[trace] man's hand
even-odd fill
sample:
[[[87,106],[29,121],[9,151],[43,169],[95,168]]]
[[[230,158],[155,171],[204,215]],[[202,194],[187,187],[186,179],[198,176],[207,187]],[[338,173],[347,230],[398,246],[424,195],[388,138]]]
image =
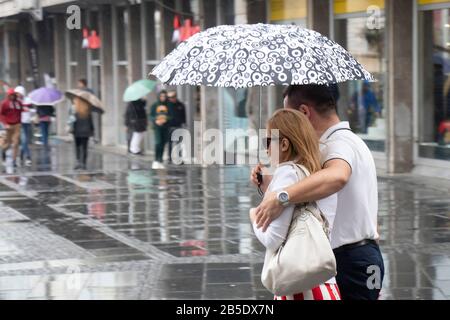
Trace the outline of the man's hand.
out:
[[[271,222],[278,218],[282,213],[284,208],[279,202],[277,198],[277,194],[275,192],[271,192],[266,194],[263,200],[260,205],[256,209],[256,223],[258,228],[262,228],[264,233],[266,231]]]
[[[272,179],[272,176],[268,174],[268,169],[261,164],[259,164],[254,168],[253,168],[251,172],[250,179],[253,184],[258,187],[259,186],[261,190],[261,191],[265,193]],[[261,185],[260,186],[257,178],[257,174],[258,172],[262,174],[263,176],[263,181]]]

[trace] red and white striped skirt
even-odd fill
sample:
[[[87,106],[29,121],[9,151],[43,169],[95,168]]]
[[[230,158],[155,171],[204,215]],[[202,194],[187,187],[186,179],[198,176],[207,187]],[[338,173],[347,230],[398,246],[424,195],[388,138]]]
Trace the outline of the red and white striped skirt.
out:
[[[273,300],[341,300],[340,293],[337,284],[330,283],[326,283],[317,287],[302,293],[292,295],[288,296],[275,296]]]

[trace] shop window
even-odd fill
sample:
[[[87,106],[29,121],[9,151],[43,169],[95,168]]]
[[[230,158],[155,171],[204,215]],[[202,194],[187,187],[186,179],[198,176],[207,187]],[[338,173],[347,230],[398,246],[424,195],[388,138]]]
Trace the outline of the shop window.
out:
[[[360,16],[340,17],[335,20],[335,41],[348,50],[375,78],[377,82],[372,83],[360,81],[352,81],[344,83],[338,85],[338,91],[336,95],[339,116],[342,120],[349,121],[352,130],[358,134],[364,140],[371,150],[385,152],[386,128],[385,81],[386,68],[385,53],[385,36],[384,17],[381,10],[376,24],[369,23],[369,13],[363,11]]]
[[[116,44],[117,48],[117,60],[119,61],[123,61],[127,60],[127,53],[126,49],[127,43],[126,38],[127,40],[126,34],[128,27],[128,12],[125,7],[117,7],[116,12],[117,16],[117,40]]]
[[[450,9],[440,9],[442,10],[422,11],[419,15],[419,84],[420,89],[419,98],[419,115],[418,113],[420,143],[419,148],[419,157],[431,158],[442,160],[450,160]]]
[[[145,28],[146,46],[146,59],[152,61],[159,59],[159,50],[160,36],[159,36],[161,19],[160,17],[161,13],[159,9],[158,11],[154,2],[145,2],[145,11],[146,13],[144,17]]]

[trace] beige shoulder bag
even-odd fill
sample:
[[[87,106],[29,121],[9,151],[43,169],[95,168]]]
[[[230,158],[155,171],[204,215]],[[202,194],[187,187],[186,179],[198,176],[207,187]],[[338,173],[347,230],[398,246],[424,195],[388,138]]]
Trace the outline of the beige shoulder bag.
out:
[[[328,222],[318,207],[315,202],[311,203],[296,205],[289,230],[286,239],[276,252],[266,251],[265,260],[261,278],[263,285],[274,294],[278,296],[282,296],[291,295],[304,292],[324,283],[336,275],[336,264],[335,257],[328,238]],[[296,169],[299,180],[310,175],[308,170],[302,166],[290,163]]]

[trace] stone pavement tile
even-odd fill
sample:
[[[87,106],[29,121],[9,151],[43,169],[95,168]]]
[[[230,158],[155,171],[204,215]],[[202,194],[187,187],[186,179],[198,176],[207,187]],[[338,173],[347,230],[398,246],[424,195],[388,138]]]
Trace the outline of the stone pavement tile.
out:
[[[38,282],[42,280],[46,276],[36,275],[22,275],[18,276],[0,276],[0,291],[11,290],[30,290],[34,288]]]
[[[154,291],[156,292],[152,292],[152,294],[150,298],[150,300],[201,300],[202,298],[203,293],[201,291],[197,292],[191,292],[193,291],[186,292],[180,291],[182,292],[176,292],[172,291],[168,292]]]
[[[26,300],[28,297],[29,290],[1,290],[0,293],[0,300]]]
[[[241,283],[237,284],[210,284],[206,285],[206,289],[204,295],[206,299],[252,299],[254,296],[254,292],[251,283]]]
[[[255,290],[262,291],[267,291],[267,290],[264,286],[261,281],[261,276],[259,275],[253,277],[253,285]]]
[[[426,274],[430,276],[430,278],[431,278],[437,281],[446,280],[450,280],[450,266],[442,265],[437,265],[435,266],[430,266],[425,268],[425,270]]]
[[[75,299],[84,300],[135,300],[139,298],[139,294],[137,290],[133,289],[128,290],[124,290],[119,288],[103,288],[100,287],[96,288],[84,288]]]
[[[446,298],[440,291],[439,289],[435,288],[422,288],[418,289],[412,288],[390,288],[391,296],[392,294],[393,299],[398,300],[445,300]]]
[[[442,291],[444,295],[449,296],[450,296],[450,280],[434,280],[433,282],[434,286],[438,288]]]
[[[158,278],[162,280],[168,279],[187,278],[199,278],[203,277],[204,272],[205,268],[205,264],[177,264],[167,265],[167,264],[162,267]]]
[[[255,291],[255,296],[256,300],[274,300],[274,295],[268,291],[266,290],[261,290],[259,291]]]
[[[409,273],[400,273],[394,272],[396,273],[389,273],[385,274],[385,277],[383,281],[383,286],[389,287],[402,288],[429,288],[433,287],[433,284],[423,272]]]
[[[97,272],[92,274],[89,279],[86,283],[85,286],[89,288],[96,287],[108,288],[111,287],[115,288],[120,287],[135,287],[139,285],[139,276],[137,271],[128,271],[124,272]]]
[[[47,299],[62,297],[69,299],[76,299],[78,296],[87,278],[81,278],[79,284],[77,281],[79,280],[73,280],[67,276],[63,278],[57,276],[55,277],[59,279],[49,279],[36,285],[36,287],[31,290],[28,295],[28,298],[39,298],[44,297]]]
[[[203,287],[203,277],[190,277],[188,278],[184,278],[166,279],[157,281],[155,285],[155,290],[160,290],[165,292],[176,291],[202,291]]]
[[[234,270],[207,270],[206,280],[208,285],[211,284],[216,284],[237,283],[247,283],[251,282],[251,275],[250,270],[241,270],[238,269]]]
[[[98,249],[94,249],[88,250],[88,252],[96,257],[110,257],[123,256],[138,255],[142,253],[138,250],[130,247],[121,247],[117,248]]]

